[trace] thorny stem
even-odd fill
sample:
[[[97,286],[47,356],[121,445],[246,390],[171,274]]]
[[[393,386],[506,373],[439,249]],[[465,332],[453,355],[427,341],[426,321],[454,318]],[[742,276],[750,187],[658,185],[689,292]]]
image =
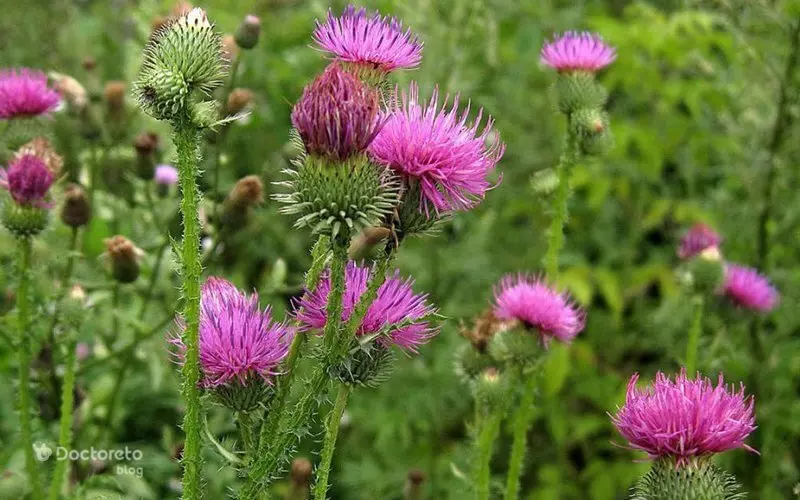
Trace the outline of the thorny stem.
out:
[[[493,452],[495,442],[499,434],[502,420],[502,413],[492,409],[486,409],[487,414],[484,415],[479,425],[478,432],[477,452],[478,450],[476,477],[476,500],[488,500],[490,497],[490,487],[491,473],[490,464]]]
[[[18,356],[20,384],[19,391],[19,413],[22,435],[22,444],[24,451],[26,469],[32,490],[32,498],[44,498],[41,484],[39,480],[39,471],[34,457],[32,427],[31,423],[33,418],[31,410],[30,377],[31,351],[30,313],[29,297],[32,242],[30,238],[18,238],[20,252],[19,261],[19,285],[17,293],[17,298],[19,337]]]
[[[69,449],[71,446],[72,436],[75,372],[76,344],[73,338],[67,344],[67,357],[65,361],[65,372],[63,382],[61,401],[59,440],[59,447],[63,449]],[[68,460],[57,460],[49,495],[50,500],[58,500],[60,496],[62,484],[69,464]]]
[[[350,386],[340,383],[335,403],[329,415],[326,425],[326,430],[320,462],[317,473],[317,478],[314,490],[314,494],[315,500],[325,500],[327,495],[328,481],[334,451],[342,416],[346,406],[351,390]]]
[[[186,347],[184,363],[181,370],[183,378],[182,395],[186,405],[183,427],[185,438],[183,461],[184,470],[183,481],[183,493],[185,499],[192,500],[200,498],[202,460],[201,453],[202,410],[198,385],[200,378],[199,345],[200,285],[202,270],[200,257],[199,210],[199,193],[197,185],[198,169],[198,153],[199,131],[188,121],[175,123],[174,141],[177,151],[180,187],[182,196],[181,207],[184,228],[181,272],[185,305],[183,314],[186,327],[182,332],[182,342]]]
[[[323,343],[329,360],[335,362],[340,351],[339,346],[347,341],[344,337],[346,333],[342,327],[343,296],[345,291],[345,274],[348,257],[347,252],[347,244],[334,238],[332,242],[333,255],[330,267],[330,291],[328,297]]]
[[[557,166],[558,182],[554,216],[550,226],[548,247],[545,259],[547,274],[548,278],[553,281],[557,280],[559,267],[559,255],[564,245],[564,238],[563,229],[567,218],[570,189],[569,184],[569,176],[577,160],[577,138],[572,130],[567,130],[564,147]]]
[[[519,496],[521,471],[527,446],[527,434],[534,411],[534,403],[538,377],[536,373],[525,373],[520,369],[519,376],[523,391],[519,406],[514,414],[512,450],[510,455],[506,487],[505,500],[516,500]]]
[[[702,324],[704,308],[704,300],[702,296],[698,294],[694,299],[694,315],[692,324],[689,332],[685,362],[686,373],[691,376],[697,371],[697,359],[699,342],[702,332]]]

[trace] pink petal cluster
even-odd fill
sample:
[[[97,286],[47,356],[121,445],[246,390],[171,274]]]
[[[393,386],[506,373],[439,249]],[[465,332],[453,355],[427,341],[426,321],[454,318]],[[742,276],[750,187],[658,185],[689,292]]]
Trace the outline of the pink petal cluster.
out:
[[[727,263],[725,267],[725,280],[721,292],[737,304],[745,308],[765,312],[772,310],[779,302],[779,293],[771,284],[767,278],[754,269],[735,264]]]
[[[48,87],[45,73],[25,68],[19,69],[6,69],[0,70],[0,119],[8,119],[39,116],[53,111],[60,102],[61,98],[58,92]]]
[[[363,83],[356,77],[345,71],[337,64],[332,64],[307,87],[293,110],[291,119],[309,153],[341,160],[364,151],[373,140],[380,129],[382,122],[379,117],[379,100],[377,92]]]
[[[408,181],[418,182],[423,195],[420,210],[429,215],[431,209],[437,213],[471,209],[480,202],[491,185],[487,177],[505,153],[505,147],[497,133],[492,131],[493,121],[489,116],[485,125],[480,128],[484,109],[480,109],[474,122],[469,123],[469,104],[463,112],[458,112],[459,96],[456,95],[449,110],[447,95],[441,107],[438,102],[438,90],[435,90],[427,106],[418,102],[418,86],[413,82],[407,92],[403,92],[400,101],[392,111],[383,127],[368,148],[368,152],[375,161],[392,169]]]
[[[553,41],[545,43],[541,51],[541,62],[561,72],[581,71],[590,72],[596,72],[612,63],[616,58],[616,49],[605,43],[599,35],[587,32],[567,32],[562,35],[555,36]]]
[[[226,384],[245,385],[256,376],[271,384],[271,377],[278,374],[278,366],[287,354],[291,332],[285,324],[272,321],[270,309],[260,310],[257,295],[248,296],[241,292],[231,283],[221,278],[209,277],[202,286],[199,336],[200,360],[202,375],[201,386],[211,388]],[[186,347],[177,334],[169,341],[178,348],[176,353],[179,363],[183,363]],[[185,323],[178,318],[179,329],[185,329]]]
[[[378,290],[377,297],[368,309],[364,319],[357,332],[358,336],[386,333],[378,337],[377,341],[387,345],[393,344],[411,352],[416,352],[419,346],[438,332],[424,318],[434,313],[436,308],[427,303],[427,294],[413,294],[413,279],[401,280],[399,273],[395,272]],[[304,331],[324,328],[327,321],[327,304],[330,291],[330,279],[325,275],[314,291],[307,291],[295,305],[295,317],[301,324]],[[373,271],[370,267],[360,266],[351,261],[346,268],[346,282],[343,304],[342,321],[348,320],[359,300],[366,290]]]
[[[678,464],[686,464],[694,459],[736,448],[741,448],[756,452],[743,442],[755,428],[754,401],[753,396],[745,397],[743,385],[737,393],[733,388],[726,387],[721,373],[715,388],[710,380],[699,375],[693,380],[688,378],[683,370],[672,380],[660,371],[653,385],[644,390],[637,389],[635,385],[640,375],[634,374],[629,381],[625,403],[612,418],[613,423],[632,448],[646,452],[651,459],[666,457],[674,458]]]
[[[316,43],[321,49],[332,54],[339,60],[354,63],[368,65],[387,72],[400,68],[412,68],[418,66],[422,57],[422,42],[408,29],[403,31],[402,23],[395,18],[383,17],[378,12],[370,13],[364,8],[358,9],[350,4],[338,18],[329,10],[326,22],[322,23],[317,21],[313,36]]]
[[[585,313],[579,306],[575,305],[567,294],[560,293],[547,285],[541,278],[519,274],[505,276],[495,290],[494,314],[500,320],[517,320],[530,328],[536,328],[545,344],[552,338],[568,343],[583,330],[585,323]]]
[[[156,165],[154,176],[154,182],[157,184],[169,186],[178,184],[179,176],[178,170],[174,166],[166,164]]]
[[[54,175],[43,160],[34,154],[24,154],[13,159],[7,171],[0,167],[0,186],[8,191],[17,204],[42,208],[49,208],[53,205],[48,200],[49,189],[54,181]]]
[[[715,231],[707,225],[701,223],[697,223],[685,234],[681,241],[678,251],[678,256],[682,259],[689,259],[699,254],[708,249],[717,247],[721,244],[722,240],[721,236]]]

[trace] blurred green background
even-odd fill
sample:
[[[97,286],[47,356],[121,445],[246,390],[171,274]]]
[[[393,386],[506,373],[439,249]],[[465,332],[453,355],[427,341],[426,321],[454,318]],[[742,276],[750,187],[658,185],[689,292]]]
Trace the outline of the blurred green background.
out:
[[[800,313],[795,306],[800,295],[800,201],[797,196],[800,152],[800,70],[787,65],[797,48],[800,2],[755,0],[677,1],[400,0],[360,3],[401,18],[426,43],[421,68],[398,75],[401,85],[416,79],[427,96],[434,87],[463,96],[492,115],[508,149],[499,167],[504,179],[475,211],[457,216],[437,237],[411,240],[400,250],[399,265],[449,318],[439,335],[413,359],[403,359],[391,379],[377,389],[358,390],[350,405],[334,462],[332,498],[357,500],[401,498],[408,471],[423,470],[427,499],[466,498],[470,454],[468,427],[472,404],[467,388],[454,373],[454,352],[463,342],[457,330],[487,306],[494,285],[505,272],[540,271],[550,217],[550,171],[560,152],[564,120],[552,110],[547,90],[555,75],[538,62],[541,44],[556,31],[594,29],[619,48],[617,61],[599,77],[611,92],[609,110],[617,145],[605,160],[581,163],[575,171],[561,282],[589,312],[586,330],[570,348],[554,346],[547,360],[523,480],[525,499],[620,499],[649,465],[623,447],[607,416],[623,401],[626,381],[637,370],[649,379],[657,370],[677,371],[685,348],[692,305],[676,279],[676,241],[693,222],[707,222],[723,233],[725,258],[762,268],[782,293],[782,305],[761,322],[762,342],[754,345],[753,315],[713,301],[706,314],[698,366],[713,379],[721,370],[730,382],[741,381],[757,393],[757,431],[751,440],[761,456],[734,450],[718,460],[738,476],[755,499],[784,499],[797,495],[800,470]],[[262,42],[242,58],[237,84],[256,93],[251,118],[232,125],[223,156],[222,191],[246,174],[258,174],[267,182],[278,180],[286,161],[290,109],[305,85],[327,62],[310,44],[314,19],[344,8],[345,2],[274,0],[197,1],[224,32],[231,32],[247,12],[262,19]],[[89,77],[80,64],[88,55],[97,59],[97,80],[132,80],[154,16],[167,14],[172,2],[117,0],[31,0],[24,2],[1,0],[0,43],[2,66],[24,65],[69,74],[86,84]],[[142,345],[118,397],[123,402],[114,419],[114,441],[146,449],[143,478],[125,477],[130,498],[172,498],[178,471],[171,459],[180,420],[176,372],[167,360],[163,340],[158,336]],[[309,234],[291,230],[291,218],[279,215],[275,202],[267,202],[238,237],[235,256],[212,270],[262,292],[262,302],[283,310],[308,264]],[[108,200],[84,248],[92,260],[102,251],[102,240],[116,229],[147,250],[155,231],[131,218],[105,224],[116,205]],[[4,463],[11,469],[22,459],[11,447],[17,423],[12,409],[13,363],[3,350],[0,419]],[[115,371],[109,369],[78,381],[90,400],[109,392]],[[232,474],[218,471],[219,459],[209,459],[208,498],[222,498]],[[60,226],[41,243],[40,253],[58,260],[68,232]],[[10,236],[2,237],[2,285],[9,287],[12,251]],[[493,463],[501,480],[510,443],[505,433]],[[218,433],[233,430],[228,415],[221,412],[210,415],[210,424]],[[176,297],[167,278],[157,292],[166,313]],[[150,128],[167,136],[163,125],[138,117],[133,133]],[[77,276],[90,282],[95,275],[91,265],[82,265]],[[81,162],[80,141],[67,161]],[[152,255],[146,256],[143,280],[152,268]],[[94,299],[109,301],[100,290]]]

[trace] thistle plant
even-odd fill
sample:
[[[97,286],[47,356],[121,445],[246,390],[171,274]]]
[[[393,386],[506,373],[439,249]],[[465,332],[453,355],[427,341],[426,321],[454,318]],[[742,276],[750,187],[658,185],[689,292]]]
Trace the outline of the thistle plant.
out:
[[[221,40],[202,9],[193,9],[187,13],[169,21],[153,34],[145,50],[142,67],[134,86],[134,91],[143,110],[154,118],[171,122],[174,131],[173,140],[177,149],[179,178],[182,197],[181,208],[184,229],[182,250],[180,255],[183,294],[185,302],[183,316],[186,326],[180,339],[186,347],[185,360],[182,368],[183,382],[182,394],[187,404],[183,427],[185,434],[183,491],[185,498],[199,498],[201,494],[201,444],[202,413],[199,384],[201,379],[199,345],[201,263],[198,213],[199,193],[197,186],[200,130],[216,125],[218,111],[216,101],[210,100],[210,93],[222,84],[225,73],[225,62],[222,56]]]
[[[738,391],[725,385],[721,373],[716,386],[699,374],[693,379],[688,378],[684,369],[673,380],[659,372],[653,385],[645,390],[637,389],[638,374],[634,374],[629,381],[625,405],[611,418],[620,433],[628,442],[631,449],[643,451],[654,461],[652,468],[635,486],[631,498],[638,500],[663,499],[730,500],[745,498],[741,487],[733,476],[711,463],[710,458],[715,454],[740,447],[755,453],[744,441],[755,428],[754,397],[745,397],[743,385]]]

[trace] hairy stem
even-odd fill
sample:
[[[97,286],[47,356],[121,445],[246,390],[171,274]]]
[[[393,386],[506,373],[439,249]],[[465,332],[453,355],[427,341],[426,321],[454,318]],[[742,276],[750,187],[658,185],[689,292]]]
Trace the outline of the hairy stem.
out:
[[[44,498],[41,484],[39,480],[39,470],[34,457],[32,427],[31,396],[30,392],[31,336],[29,331],[30,311],[29,299],[30,287],[30,274],[32,243],[30,238],[19,238],[19,286],[17,292],[18,323],[19,333],[18,358],[20,383],[19,392],[19,412],[26,471],[28,475],[32,490],[32,498]]]
[[[577,160],[577,139],[573,131],[567,130],[564,147],[557,166],[558,182],[554,216],[550,226],[548,246],[545,261],[548,278],[553,281],[557,279],[559,268],[559,256],[564,244],[564,236],[563,232],[568,212],[568,204],[570,191],[569,182],[569,176]]]
[[[317,472],[316,483],[314,489],[314,496],[315,500],[325,500],[327,494],[328,482],[333,455],[340,425],[341,419],[352,388],[344,384],[340,384],[334,406],[329,415],[326,425],[326,430],[320,462]]]
[[[685,363],[686,372],[690,377],[697,371],[697,359],[699,342],[702,332],[702,324],[704,308],[704,298],[699,294],[693,298],[694,312],[693,321],[689,333]]]
[[[490,497],[490,492],[491,472],[490,465],[495,442],[499,434],[502,420],[502,413],[488,408],[481,419],[478,430],[477,443],[477,459],[475,485],[476,500],[488,500]]]
[[[537,384],[537,377],[535,373],[524,374],[521,370],[519,375],[523,391],[519,406],[516,410],[513,422],[513,436],[512,447],[509,462],[505,496],[505,500],[515,500],[519,497],[521,472],[527,447],[527,434],[534,411],[534,403]]]
[[[59,447],[63,449],[70,449],[72,438],[73,412],[74,397],[76,345],[74,340],[70,340],[67,344],[67,357],[65,361],[65,371],[62,389],[60,417],[59,441]],[[67,472],[67,468],[69,464],[68,460],[57,460],[49,495],[50,500],[58,500],[60,496],[62,485]]]
[[[348,258],[347,253],[347,244],[335,239],[331,241],[333,253],[330,269],[330,291],[328,297],[323,343],[330,362],[336,362],[340,353],[339,346],[347,341],[342,326],[343,295],[345,291],[345,271]]]
[[[200,258],[199,209],[199,200],[200,196],[197,185],[198,170],[198,153],[199,131],[188,122],[175,123],[174,141],[177,151],[180,187],[182,196],[181,207],[184,229],[181,268],[185,306],[183,314],[186,327],[182,333],[182,342],[186,347],[184,363],[181,370],[183,378],[182,395],[186,405],[183,427],[185,438],[183,461],[184,470],[183,481],[183,494],[185,499],[191,500],[201,498],[201,470],[202,466],[201,447],[202,411],[198,384],[200,380],[199,349],[200,286],[202,267]]]
[[[345,327],[343,337],[343,343],[338,347],[340,356],[345,353],[348,346],[347,340],[355,338],[356,334],[368,311],[370,306],[377,297],[378,291],[382,285],[386,282],[388,269],[393,259],[394,254],[392,253],[378,260],[371,275],[366,291],[361,295],[350,316]]]

